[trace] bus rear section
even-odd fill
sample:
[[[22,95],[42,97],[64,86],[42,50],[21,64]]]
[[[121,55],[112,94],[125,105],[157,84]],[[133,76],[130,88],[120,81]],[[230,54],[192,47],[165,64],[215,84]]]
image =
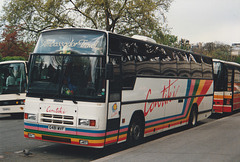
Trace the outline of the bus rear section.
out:
[[[13,116],[23,116],[24,108],[26,93],[27,80],[26,73],[26,62],[24,61],[7,61],[3,62],[0,62],[0,114],[10,114]]]
[[[216,113],[230,113],[234,111],[235,110],[240,109],[240,65],[236,63],[232,62],[230,62],[214,59],[213,63],[214,67],[214,95],[213,112]]]

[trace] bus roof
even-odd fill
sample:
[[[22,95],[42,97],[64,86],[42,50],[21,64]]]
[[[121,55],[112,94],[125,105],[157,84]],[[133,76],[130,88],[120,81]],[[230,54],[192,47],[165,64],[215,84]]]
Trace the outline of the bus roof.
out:
[[[63,30],[86,30],[100,32],[108,33],[108,31],[96,29],[88,28],[58,28],[54,29],[48,29],[41,32],[42,33],[54,31]]]
[[[20,60],[9,60],[11,61],[6,61],[0,62],[0,64],[4,64],[17,63],[26,63],[26,61]]]
[[[172,50],[180,51],[193,54],[198,55],[204,57],[211,58],[211,57],[198,53],[194,53],[190,51],[188,51],[181,49],[169,46],[162,44],[160,44],[156,42],[154,42],[155,40],[151,38],[145,38],[143,39],[143,37],[147,37],[142,35],[138,36],[134,36],[132,37],[119,34],[111,32],[111,31],[102,30],[98,29],[86,28],[57,28],[55,29],[49,29],[42,31],[42,33],[54,31],[63,30],[85,30],[99,32],[103,32],[103,33],[116,35],[122,37],[128,38],[129,39],[133,39],[138,41],[147,42],[152,44],[159,45],[164,47],[174,49]],[[145,39],[146,39],[148,40],[143,40]]]
[[[236,66],[240,67],[240,64],[235,62],[226,61],[218,59],[213,59],[213,62],[219,62],[230,65],[235,66]]]

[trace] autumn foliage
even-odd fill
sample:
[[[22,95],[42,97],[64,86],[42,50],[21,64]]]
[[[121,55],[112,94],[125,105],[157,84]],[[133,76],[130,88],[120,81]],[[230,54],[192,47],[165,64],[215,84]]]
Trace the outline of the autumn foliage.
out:
[[[2,37],[2,41],[0,43],[0,55],[3,57],[7,57],[20,56],[25,58],[26,60],[32,51],[34,46],[34,42],[27,42],[22,40],[23,36],[19,33],[21,33],[20,27],[6,26],[5,27],[1,36]]]

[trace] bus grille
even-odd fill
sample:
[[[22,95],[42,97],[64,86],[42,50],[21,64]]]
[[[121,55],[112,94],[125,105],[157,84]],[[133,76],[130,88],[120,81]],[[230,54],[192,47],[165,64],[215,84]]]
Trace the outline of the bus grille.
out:
[[[44,123],[62,124],[65,125],[74,125],[74,117],[72,116],[64,115],[52,114],[48,114],[45,113],[41,114],[41,116],[40,121]]]

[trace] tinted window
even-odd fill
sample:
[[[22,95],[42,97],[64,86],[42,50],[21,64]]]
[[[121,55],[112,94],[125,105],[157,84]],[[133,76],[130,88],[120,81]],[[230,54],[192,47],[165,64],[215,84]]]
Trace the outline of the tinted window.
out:
[[[201,56],[199,55],[191,54],[189,55],[190,61],[190,68],[191,66],[190,70],[192,78],[202,78],[202,65]]]
[[[229,67],[228,66],[227,73],[227,91],[232,91],[232,87],[233,75],[233,69]]]
[[[138,54],[136,58],[136,73],[139,75],[145,75],[149,76],[150,75],[155,76],[159,76],[160,72],[159,56],[158,56],[156,51],[157,49],[157,47],[153,45],[145,44],[142,43],[141,45],[139,42],[138,50]]]
[[[104,70],[102,66],[104,64],[103,57],[88,57],[80,55],[46,55],[40,54],[42,55],[33,55],[32,61],[30,67],[30,71],[28,92],[28,96],[46,97],[55,98],[67,99],[72,100],[82,100],[86,101],[91,100],[103,101],[105,96],[105,91]]]
[[[121,61],[121,57],[117,57],[111,56],[109,61],[113,64],[113,79],[110,79],[110,91],[109,95],[110,95],[109,101],[111,102],[116,101],[120,101],[121,96],[120,95],[121,90],[122,86],[120,69]]]
[[[35,48],[34,53],[46,53],[67,54],[83,54],[100,55],[104,55],[106,51],[106,38],[105,33],[101,32],[92,31],[84,30],[56,30],[54,31],[50,31],[42,33],[39,39]]]
[[[121,44],[119,39],[115,38],[110,35],[109,38],[109,51],[110,49],[109,53],[112,54],[117,54],[121,55]]]
[[[122,54],[121,58],[122,62],[122,72],[123,86],[124,88],[128,88],[133,89],[134,83],[135,85],[136,75],[135,60],[137,53],[137,47],[135,42],[132,42],[127,40],[123,40],[121,44],[121,50]]]
[[[225,66],[220,62],[213,62],[214,76],[214,90],[216,91],[220,91],[227,90],[227,79],[226,72],[227,74]]]
[[[235,71],[234,80],[234,92],[238,92],[239,94],[240,90],[240,69],[235,69],[234,73]]]
[[[181,52],[177,52],[177,64],[178,72],[178,76],[182,77],[187,78],[191,77],[190,72],[190,63],[189,54],[186,53],[182,51]]]
[[[203,78],[210,79],[212,79],[212,59],[208,57],[202,57],[202,64],[203,74]]]
[[[23,63],[10,63],[6,64],[0,64],[0,94],[4,94],[19,93],[24,93],[26,88],[26,79],[25,64]]]
[[[165,48],[161,48],[160,59],[160,63],[161,75],[166,76],[177,76],[177,68],[176,55],[175,51],[173,51],[169,48],[163,47]]]
[[[123,82],[123,87],[129,87],[133,88],[135,82],[136,76],[168,76],[186,78],[195,78],[202,79],[200,78],[212,79],[212,59],[208,57],[203,57],[203,59],[201,55],[194,54],[179,50],[164,46],[148,43],[142,41],[138,41],[115,35],[110,34],[110,43],[109,41],[110,49],[110,54],[121,54]]]

